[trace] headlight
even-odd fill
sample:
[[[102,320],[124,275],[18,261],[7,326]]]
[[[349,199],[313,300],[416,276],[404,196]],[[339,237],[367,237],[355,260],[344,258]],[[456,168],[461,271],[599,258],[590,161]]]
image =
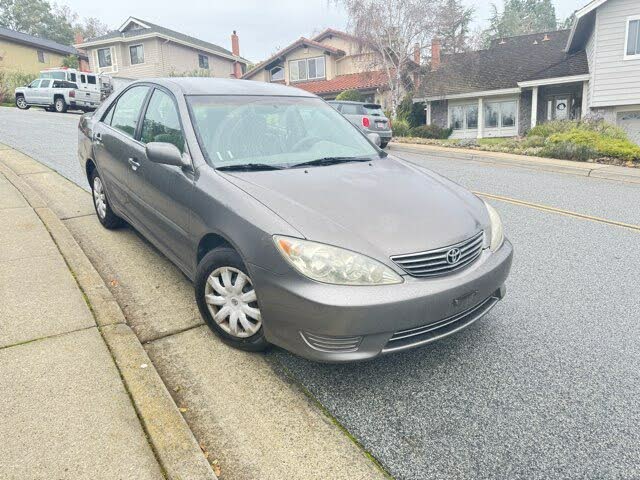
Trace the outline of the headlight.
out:
[[[323,244],[282,236],[275,236],[274,240],[278,249],[287,261],[302,274],[314,280],[324,283],[342,285],[385,285],[402,283],[402,278],[388,267],[372,259],[354,252]]]
[[[491,226],[491,239],[490,248],[493,252],[497,250],[502,246],[504,239],[503,227],[501,219],[498,213],[492,206],[485,202],[486,207],[490,218]]]

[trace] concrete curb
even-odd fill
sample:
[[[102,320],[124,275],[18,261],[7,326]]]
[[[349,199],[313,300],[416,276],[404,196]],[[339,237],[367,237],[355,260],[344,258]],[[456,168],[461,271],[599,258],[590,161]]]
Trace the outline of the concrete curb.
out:
[[[125,322],[125,318],[119,306],[100,276],[64,224],[35,191],[0,159],[0,170],[13,185],[19,190],[47,228],[76,279],[93,313],[104,340],[110,350],[154,451],[168,479],[175,480],[197,479],[217,480],[216,476],[170,394],[136,335]],[[0,143],[0,150],[6,150]]]
[[[633,183],[640,183],[640,169],[592,163],[584,163],[566,160],[561,160],[510,154],[498,152],[489,152],[474,150],[449,147],[442,147],[430,145],[397,143],[390,143],[391,150],[425,154],[444,159],[469,161],[547,171],[558,173],[567,174]]]

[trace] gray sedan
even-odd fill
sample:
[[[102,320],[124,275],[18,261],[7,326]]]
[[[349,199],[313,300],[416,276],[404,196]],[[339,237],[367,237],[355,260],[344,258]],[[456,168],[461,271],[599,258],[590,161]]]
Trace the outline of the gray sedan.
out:
[[[196,302],[206,323],[229,345],[256,352],[274,344],[311,359],[326,361],[354,361],[423,345],[460,330],[485,315],[503,296],[512,258],[512,246],[504,237],[500,218],[493,208],[471,193],[436,174],[394,158],[377,148],[366,136],[320,98],[295,88],[251,81],[173,78],[135,82],[80,120],[78,156],[92,189],[97,218],[107,228],[116,228],[126,221],[152,242],[194,282]]]

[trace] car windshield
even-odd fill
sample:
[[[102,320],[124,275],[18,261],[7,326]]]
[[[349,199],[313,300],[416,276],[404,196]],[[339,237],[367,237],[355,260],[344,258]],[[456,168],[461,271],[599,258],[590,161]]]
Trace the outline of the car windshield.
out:
[[[64,72],[41,72],[40,78],[44,78],[66,80],[66,73]]]
[[[307,162],[330,158],[350,159],[375,158],[381,155],[363,135],[333,108],[318,98],[269,96],[189,96],[188,101],[192,112],[192,116],[202,147],[211,163],[217,168],[253,164],[270,166],[289,167]]]

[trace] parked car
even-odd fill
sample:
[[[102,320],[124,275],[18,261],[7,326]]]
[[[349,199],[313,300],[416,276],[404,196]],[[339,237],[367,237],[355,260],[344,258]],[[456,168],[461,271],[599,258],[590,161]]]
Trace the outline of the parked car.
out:
[[[33,81],[25,87],[20,87],[15,89],[15,99],[17,108],[25,110],[33,106],[43,107],[47,110],[63,113],[69,109],[87,111],[93,110],[99,106],[101,101],[99,92],[78,89],[77,84],[69,81],[45,78],[41,78]]]
[[[392,138],[392,126],[391,122],[385,115],[380,104],[346,101],[329,101],[329,103],[347,118],[348,120],[367,134],[374,133],[380,136],[380,147],[384,149]]]
[[[500,218],[493,208],[465,189],[432,172],[386,154],[322,99],[301,90],[269,83],[203,78],[177,78],[134,82],[91,114],[82,115],[77,155],[90,184],[98,220],[109,230],[128,222],[176,264],[195,285],[195,299],[206,324],[229,345],[254,352],[274,344],[310,359],[339,362],[365,359],[430,343],[468,326],[485,314],[503,297],[512,259],[512,246],[504,237]]]

